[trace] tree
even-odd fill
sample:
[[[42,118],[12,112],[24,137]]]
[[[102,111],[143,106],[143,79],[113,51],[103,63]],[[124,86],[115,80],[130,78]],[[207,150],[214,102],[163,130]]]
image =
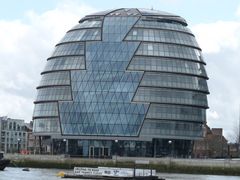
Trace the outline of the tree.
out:
[[[232,135],[231,133],[233,143],[240,144],[240,121],[238,120],[236,120],[233,127],[233,130]]]
[[[238,158],[240,154],[240,119],[238,120],[236,120],[234,124],[232,134],[231,132],[231,137],[232,141],[234,144],[236,148],[236,154]]]

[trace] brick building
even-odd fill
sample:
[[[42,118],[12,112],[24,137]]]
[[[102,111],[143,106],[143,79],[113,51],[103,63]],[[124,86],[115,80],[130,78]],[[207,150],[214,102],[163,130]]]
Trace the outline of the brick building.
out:
[[[206,124],[205,129],[205,134],[204,138],[200,140],[196,140],[194,143],[193,152],[192,156],[195,158],[224,158],[228,157],[229,153],[229,149],[227,141],[223,135],[223,129],[221,128],[214,128],[210,129]]]

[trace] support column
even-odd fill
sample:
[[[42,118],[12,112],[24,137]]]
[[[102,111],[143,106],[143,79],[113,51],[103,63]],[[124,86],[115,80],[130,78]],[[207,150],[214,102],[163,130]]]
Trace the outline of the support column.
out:
[[[66,141],[66,153],[67,155],[69,151],[68,150],[69,142],[67,138]]]
[[[153,150],[152,155],[154,157],[156,157],[156,139],[152,139],[152,152]]]
[[[53,156],[54,152],[54,139],[51,138],[51,153]]]
[[[39,138],[39,153],[42,154],[42,140],[40,135]]]

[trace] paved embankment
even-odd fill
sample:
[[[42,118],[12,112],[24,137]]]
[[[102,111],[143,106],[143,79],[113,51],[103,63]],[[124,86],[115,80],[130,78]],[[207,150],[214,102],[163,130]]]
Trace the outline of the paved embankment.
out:
[[[190,173],[203,174],[212,174],[235,175],[240,175],[240,160],[236,159],[186,159],[164,158],[143,158],[119,157],[114,157],[111,159],[99,159],[77,158],[70,158],[63,155],[28,155],[10,154],[6,154],[5,157],[11,159],[13,166],[24,167],[52,168],[59,168],[70,169],[76,166],[94,167],[101,166],[107,166],[111,167],[115,166],[122,167],[134,167],[135,161],[138,160],[149,162],[149,165],[137,165],[138,167],[145,168],[151,168],[155,169],[160,172]]]

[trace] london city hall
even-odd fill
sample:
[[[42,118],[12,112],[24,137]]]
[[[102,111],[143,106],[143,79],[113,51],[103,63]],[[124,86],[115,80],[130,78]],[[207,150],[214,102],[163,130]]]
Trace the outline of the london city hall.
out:
[[[207,85],[207,75],[204,67],[205,63],[201,54],[201,50],[192,33],[187,27],[187,23],[182,17],[161,11],[141,9],[116,9],[88,15],[81,19],[77,25],[70,29],[56,46],[52,54],[47,60],[46,65],[41,74],[42,78],[37,90],[37,94],[33,116],[34,124],[34,134],[38,136],[45,148],[56,154],[63,153],[85,157],[111,157],[112,155],[125,156],[156,157],[168,156],[181,157],[188,157],[191,153],[194,140],[202,138],[203,134],[203,127],[206,122],[207,97],[209,93]]]

